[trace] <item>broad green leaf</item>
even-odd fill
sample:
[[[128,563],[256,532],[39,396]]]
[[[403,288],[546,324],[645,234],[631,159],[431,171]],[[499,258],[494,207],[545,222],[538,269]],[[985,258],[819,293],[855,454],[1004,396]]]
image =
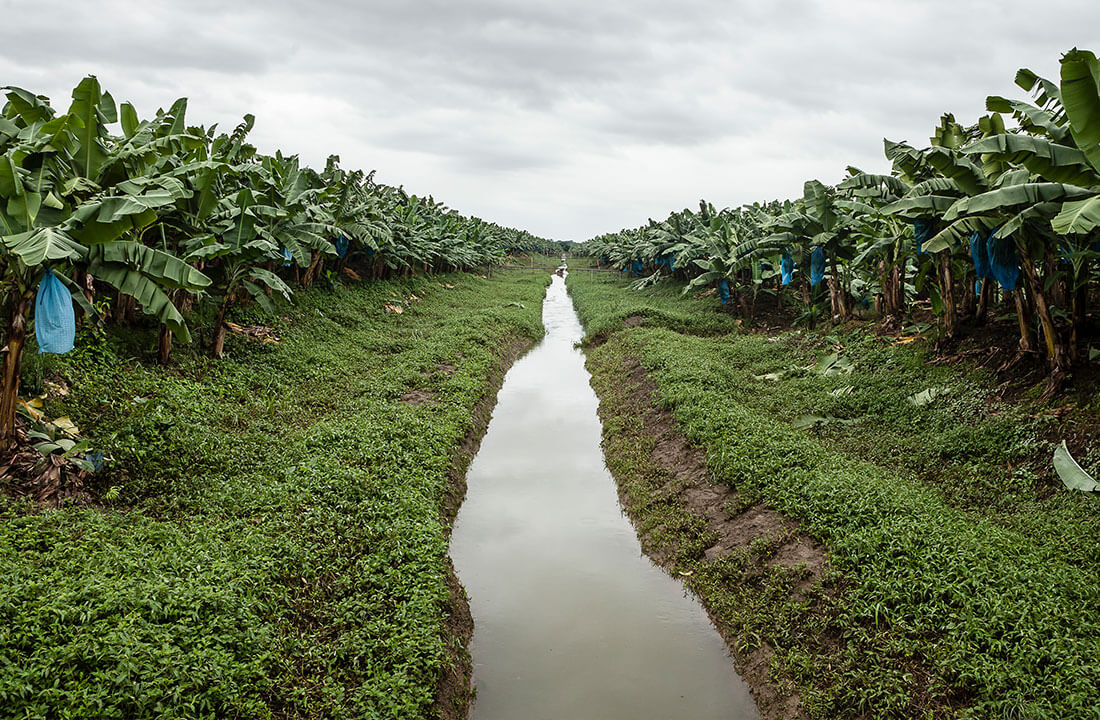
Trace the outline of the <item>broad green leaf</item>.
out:
[[[1011,112],[1025,130],[1032,132],[1043,132],[1056,142],[1064,144],[1069,137],[1069,128],[1058,124],[1050,112],[1029,103],[1012,100],[997,96],[988,96],[986,102],[986,108],[992,112],[1007,113]],[[1000,132],[1004,131],[1002,122]]]
[[[926,159],[928,163],[944,176],[954,180],[963,191],[969,194],[979,194],[989,189],[989,182],[979,166],[967,157],[956,150],[939,147],[933,147],[926,153]]]
[[[155,210],[146,210],[128,215],[124,215],[114,222],[106,223],[95,220],[93,216],[101,210],[100,206],[96,203],[81,206],[71,217],[72,224],[78,225],[70,231],[74,238],[87,245],[98,245],[115,241],[132,231],[138,231],[156,221],[157,217]]]
[[[132,104],[125,102],[120,107],[120,118],[124,136],[128,139],[133,138],[137,131],[140,123],[136,110]]]
[[[207,245],[203,245],[198,247],[187,254],[184,259],[188,261],[192,261],[219,257],[229,252],[231,248],[217,241]]]
[[[1054,468],[1067,489],[1094,492],[1100,489],[1100,484],[1090,475],[1083,470],[1069,452],[1065,440],[1055,449],[1053,460]]]
[[[999,239],[1009,237],[1023,227],[1027,221],[1051,220],[1059,211],[1061,205],[1057,202],[1044,202],[1026,207],[1021,211],[1003,221],[997,230],[996,235]]]
[[[1055,143],[1045,138],[1019,134],[1002,134],[981,139],[965,147],[962,152],[970,154],[990,154],[1001,160],[1022,165],[1032,173],[1048,181],[1086,186],[1100,184],[1100,174],[1090,165],[1085,153],[1074,147]]]
[[[46,97],[36,95],[19,87],[8,86],[4,88],[6,96],[15,114],[24,122],[25,126],[31,126],[37,123],[44,123],[53,117],[54,113]]]
[[[938,397],[950,391],[949,388],[941,387],[932,387],[906,397],[906,401],[910,404],[917,407],[921,407],[930,403]]]
[[[956,197],[936,195],[924,195],[915,197],[906,197],[889,204],[881,209],[884,214],[898,215],[910,219],[918,219],[942,216],[956,201]]]
[[[1002,187],[988,192],[958,200],[944,216],[945,220],[951,221],[962,216],[994,212],[1008,212],[1023,205],[1030,205],[1042,202],[1075,200],[1094,194],[1094,191],[1067,184],[1043,182]]]
[[[18,234],[0,237],[0,241],[10,253],[19,257],[27,267],[36,267],[48,261],[71,260],[79,260],[87,254],[87,248],[77,242],[59,227],[44,227]]]
[[[14,159],[9,152],[0,157],[0,198],[10,198],[21,195],[25,192],[23,178],[28,173],[16,165]]]
[[[101,262],[94,262],[88,269],[96,278],[109,284],[121,292],[136,299],[146,314],[156,317],[161,323],[169,327],[177,338],[184,342],[190,342],[190,335],[184,319],[172,302],[169,296],[153,281],[140,272],[118,264],[105,264]]]
[[[1084,200],[1070,201],[1062,204],[1060,213],[1054,217],[1051,224],[1054,231],[1064,235],[1069,234],[1086,234],[1090,233],[1100,226],[1100,194]]]
[[[250,281],[245,280],[241,282],[251,296],[266,312],[274,314],[277,310],[264,289]]]
[[[211,285],[211,280],[207,276],[174,255],[149,247],[137,242],[125,241],[111,243],[93,248],[90,254],[93,263],[117,263],[139,271],[154,280],[159,284],[173,288],[197,291]]]
[[[99,81],[93,76],[88,76],[81,81],[72,93],[73,100],[68,113],[79,125],[73,130],[77,138],[77,148],[73,158],[77,169],[83,177],[93,180],[97,179],[101,168],[108,157],[108,153],[102,142],[103,129],[100,119],[100,103],[103,98]]]
[[[273,290],[283,295],[285,299],[289,300],[292,294],[292,290],[283,280],[273,273],[265,269],[257,267],[254,267],[249,270],[250,277],[255,281],[262,283]]]
[[[1064,55],[1061,61],[1061,98],[1067,114],[1072,134],[1077,145],[1086,155],[1094,169],[1100,172],[1100,63],[1092,52],[1074,49]]]
[[[927,253],[935,253],[954,248],[967,243],[972,233],[976,231],[984,234],[987,229],[997,224],[993,217],[979,215],[962,218],[948,224],[922,245],[922,250]]]

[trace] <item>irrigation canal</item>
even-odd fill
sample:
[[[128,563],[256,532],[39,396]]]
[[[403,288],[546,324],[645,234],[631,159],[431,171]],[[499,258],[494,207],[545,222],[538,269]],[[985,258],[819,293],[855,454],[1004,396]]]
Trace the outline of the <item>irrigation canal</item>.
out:
[[[724,643],[696,599],[642,553],[635,532],[619,505],[614,483],[603,461],[597,405],[581,351],[573,346],[584,334],[561,277],[554,277],[543,305],[544,340],[513,366],[505,378],[486,436],[467,474],[468,494],[454,525],[450,554],[468,594],[475,625],[471,647],[476,691],[472,720],[599,720],[744,719],[760,717],[746,686],[736,674]]]

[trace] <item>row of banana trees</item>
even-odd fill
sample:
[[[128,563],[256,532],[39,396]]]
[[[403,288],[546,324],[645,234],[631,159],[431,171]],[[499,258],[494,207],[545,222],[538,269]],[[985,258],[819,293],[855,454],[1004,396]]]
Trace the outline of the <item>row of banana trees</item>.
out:
[[[249,298],[270,310],[275,299],[290,299],[294,286],[308,287],[319,277],[350,262],[373,278],[467,269],[501,261],[509,247],[535,246],[545,242],[528,234],[464,216],[434,200],[375,182],[372,174],[342,169],[333,155],[321,172],[302,166],[295,156],[261,154],[246,140],[255,120],[251,115],[229,133],[186,123],[186,98],[142,121],[131,103],[117,104],[94,77],[87,77],[74,89],[67,113],[54,110],[47,98],[16,87],[3,88],[6,99],[0,118],[0,267],[4,316],[2,386],[0,390],[0,446],[13,437],[22,356],[38,288],[48,272],[67,286],[75,304],[91,322],[128,320],[140,310],[160,323],[158,354],[163,363],[170,357],[173,339],[189,341],[188,317],[201,305],[208,305],[215,318],[210,352],[222,356],[230,307]],[[97,314],[97,293],[109,293],[109,318]]]
[[[846,179],[834,186],[809,180],[800,199],[719,210],[704,201],[698,211],[673,212],[667,220],[590,239],[584,250],[612,266],[646,276],[640,286],[672,274],[689,281],[688,289],[715,284],[739,297],[744,308],[762,287],[797,286],[799,299],[808,312],[827,290],[830,316],[843,321],[857,304],[874,305],[887,317],[902,318],[917,298],[930,300],[946,337],[953,337],[965,319],[981,323],[997,298],[1013,307],[1019,328],[1019,351],[1043,355],[1050,368],[1053,389],[1084,356],[1090,290],[1096,289],[1100,210],[1100,64],[1092,52],[1074,49],[1063,55],[1058,83],[1022,68],[1015,81],[1030,99],[986,98],[987,114],[969,126],[945,113],[925,149],[886,140],[884,152],[893,165],[890,174],[870,174],[849,166]]]

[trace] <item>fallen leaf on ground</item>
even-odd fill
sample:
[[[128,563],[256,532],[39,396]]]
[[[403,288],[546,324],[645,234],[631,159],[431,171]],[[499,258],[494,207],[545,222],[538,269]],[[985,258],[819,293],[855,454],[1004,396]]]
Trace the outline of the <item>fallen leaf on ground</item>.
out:
[[[280,339],[272,328],[260,325],[248,325],[244,326],[226,321],[226,327],[232,332],[252,338],[266,344],[271,343],[278,343]]]

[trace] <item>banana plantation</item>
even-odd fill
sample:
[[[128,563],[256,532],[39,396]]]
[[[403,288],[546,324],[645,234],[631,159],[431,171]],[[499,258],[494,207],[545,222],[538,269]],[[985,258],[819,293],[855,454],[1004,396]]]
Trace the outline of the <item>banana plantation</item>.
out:
[[[966,126],[947,113],[933,129],[928,148],[886,139],[884,151],[894,170],[886,176],[848,167],[847,177],[834,186],[808,180],[802,198],[719,209],[706,201],[640,228],[598,236],[583,247],[601,263],[632,273],[643,287],[670,275],[689,281],[685,292],[717,286],[724,304],[730,302],[751,317],[762,294],[795,304],[809,324],[818,319],[841,323],[858,314],[872,313],[898,323],[925,308],[936,318],[943,339],[953,339],[964,325],[983,325],[991,315],[1014,313],[1019,330],[1013,342],[1021,358],[1039,358],[1050,371],[1049,390],[1056,391],[1070,372],[1089,362],[1089,296],[1096,288],[1100,206],[1100,64],[1092,52],[1074,49],[1063,56],[1057,82],[1021,68],[1015,78],[1026,99],[991,96],[985,100],[989,114]]]
[[[0,443],[12,437],[22,356],[36,292],[48,273],[67,288],[86,323],[131,323],[139,311],[159,323],[158,358],[168,363],[174,339],[190,343],[189,317],[205,305],[211,309],[209,350],[216,358],[223,353],[228,308],[246,301],[273,310],[273,299],[289,300],[295,288],[309,288],[317,279],[333,273],[371,280],[468,269],[500,262],[511,249],[548,250],[552,244],[526,233],[465,216],[434,200],[375,182],[372,173],[343,170],[334,154],[321,172],[302,166],[296,156],[264,155],[246,141],[255,121],[250,114],[230,133],[186,123],[186,97],[143,121],[130,103],[119,104],[90,76],[75,88],[67,112],[55,111],[48,99],[17,87],[3,88],[7,99],[0,120],[0,241],[3,245],[4,341],[6,347],[0,408]]]
[[[989,96],[974,123],[944,113],[925,144],[886,139],[884,174],[849,166],[835,185],[809,179],[800,197],[726,207],[711,202],[575,245],[472,217],[328,158],[323,170],[250,143],[253,115],[229,131],[190,122],[184,97],[146,118],[85,76],[64,108],[29,90],[7,86],[0,119],[0,353],[0,719],[159,718],[364,718],[375,720],[676,717],[754,720],[1096,718],[1100,700],[1100,550],[1096,542],[1100,248],[1100,60],[1076,48],[1062,55],[1058,79],[1018,70],[1018,97]]]

